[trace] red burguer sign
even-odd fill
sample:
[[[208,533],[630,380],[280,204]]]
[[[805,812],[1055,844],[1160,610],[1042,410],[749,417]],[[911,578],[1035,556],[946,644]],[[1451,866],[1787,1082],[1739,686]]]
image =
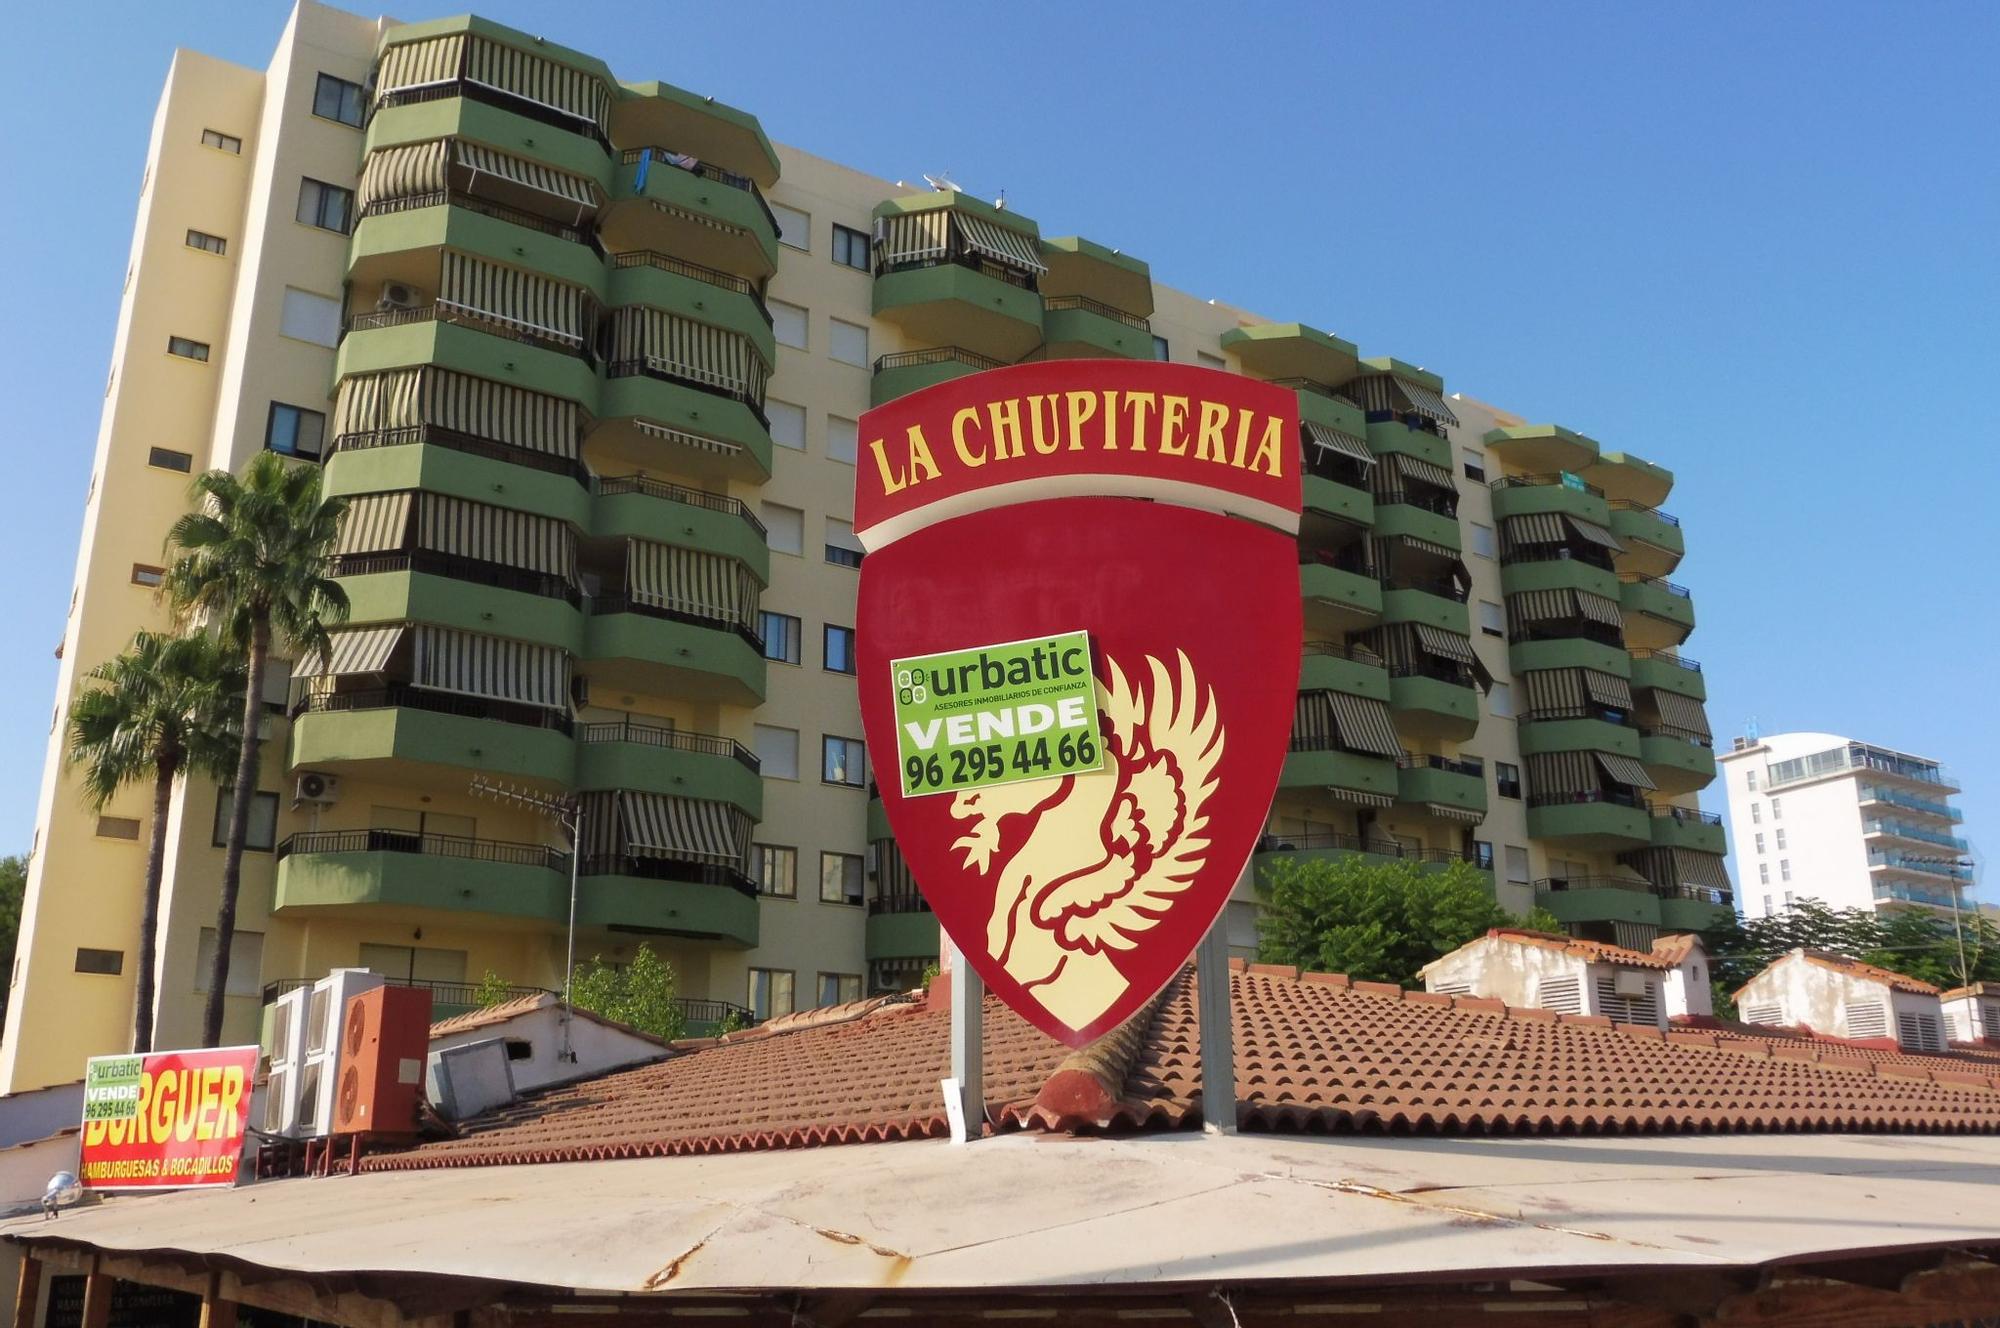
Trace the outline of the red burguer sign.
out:
[[[258,1047],[248,1046],[92,1058],[87,1062],[79,1176],[86,1189],[172,1188],[233,1183],[245,1139]]]
[[[1301,500],[1297,402],[1291,391],[1223,372],[1153,362],[1061,361],[1004,368],[940,384],[866,413],[861,423],[855,526],[865,548],[856,630],[862,715],[889,821],[914,878],[962,955],[1009,1005],[1050,1035],[1077,1046],[1123,1022],[1177,971],[1220,913],[1262,830],[1284,759],[1294,711],[1302,632],[1295,537]]]

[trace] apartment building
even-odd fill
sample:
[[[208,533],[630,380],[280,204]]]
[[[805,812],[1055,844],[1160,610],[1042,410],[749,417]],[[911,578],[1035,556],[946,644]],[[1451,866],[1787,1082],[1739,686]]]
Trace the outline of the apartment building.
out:
[[[621,84],[600,59],[474,17],[393,26],[302,1],[263,72],[178,52],[153,129],[54,711],[0,1091],[66,1080],[126,1035],[145,814],[140,790],[90,816],[60,758],[64,711],[83,673],[165,616],[153,592],[162,534],[185,505],[189,474],[272,449],[325,468],[326,489],[352,502],[334,566],[353,607],[327,658],[302,660],[274,687],[230,981],[229,1036],[255,1038],[262,1005],[283,986],[355,963],[432,988],[448,1011],[488,972],[523,989],[561,985],[571,862],[564,835],[544,815],[477,795],[476,778],[579,802],[578,952],[619,962],[647,942],[675,966],[696,1022],[810,1006],[914,982],[938,952],[938,935],[872,797],[852,674],[857,544],[850,529],[858,417],[872,403],[983,368],[1046,356],[1159,357],[1281,381],[1299,393],[1307,512],[1299,547],[1308,637],[1292,753],[1260,853],[1472,861],[1514,911],[1542,901],[1578,933],[1645,949],[1655,931],[1700,928],[1730,906],[1721,829],[1696,801],[1713,772],[1700,666],[1676,653],[1695,623],[1689,594],[1666,580],[1684,552],[1663,467],[1448,392],[1440,375],[1301,322],[1277,322],[1160,286],[1119,237],[1048,236],[1031,216],[954,191],[916,190],[773,144],[754,115],[664,83]],[[175,798],[160,946],[160,1044],[196,1036],[226,794],[195,779]],[[1229,913],[1232,945],[1255,944],[1249,872]]]
[[[1734,872],[1742,890],[1744,916],[1763,917],[1782,912],[1798,899],[1815,898],[1834,908],[1919,909],[1945,916],[1977,907],[1971,896],[1973,869],[1967,841],[1957,832],[1964,815],[1949,799],[1960,789],[1955,777],[1935,760],[1827,733],[1797,732],[1732,739],[1731,750],[1719,757],[1734,838]]]

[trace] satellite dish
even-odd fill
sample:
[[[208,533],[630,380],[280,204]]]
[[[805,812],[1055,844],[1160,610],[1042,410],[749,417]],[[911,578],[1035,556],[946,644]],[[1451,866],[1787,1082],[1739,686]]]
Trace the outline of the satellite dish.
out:
[[[42,1197],[41,1203],[45,1219],[54,1217],[61,1208],[73,1206],[83,1197],[83,1188],[74,1173],[63,1171],[57,1173],[50,1179]]]
[[[962,192],[962,188],[946,174],[941,173],[937,175],[926,174],[922,177],[932,190],[942,192]]]

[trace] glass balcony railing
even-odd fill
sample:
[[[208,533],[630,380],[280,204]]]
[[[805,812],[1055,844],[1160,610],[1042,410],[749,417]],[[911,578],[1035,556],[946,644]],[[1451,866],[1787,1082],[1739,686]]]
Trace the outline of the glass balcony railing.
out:
[[[1891,850],[1871,850],[1867,856],[1870,867],[1880,867],[1911,872],[1968,883],[1972,880],[1972,868],[1952,858],[1938,856],[1907,854]]]
[[[1942,818],[1955,823],[1963,820],[1963,812],[1945,802],[1870,784],[1862,784],[1859,789],[1859,800],[1864,803],[1877,802]]]
[[[1870,770],[1893,777],[1956,791],[1960,786],[1955,777],[1940,765],[1856,743],[1771,764],[1767,786],[1773,788],[1851,770]]]
[[[1889,819],[1869,819],[1864,821],[1864,834],[1880,834],[1934,844],[1958,854],[1969,853],[1970,846],[1967,840],[1916,823]]]
[[[1957,909],[1965,906],[1965,901],[1954,893],[1924,889],[1899,883],[1884,883],[1874,886],[1873,893],[1875,899],[1919,903],[1946,909]]]

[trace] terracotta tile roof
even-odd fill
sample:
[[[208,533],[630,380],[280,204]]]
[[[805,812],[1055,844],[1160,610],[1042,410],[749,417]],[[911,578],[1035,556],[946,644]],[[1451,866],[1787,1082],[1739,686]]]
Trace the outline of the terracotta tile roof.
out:
[[[1602,1017],[1573,1016],[1263,966],[1232,972],[1239,1127],[1247,1130],[1451,1134],[1815,1130],[2000,1132],[2000,1063],[1948,1057],[1872,1057],[1737,1029],[1615,1027]],[[464,1124],[462,1137],[365,1159],[368,1170],[588,1159],[792,1147],[944,1135],[948,1129],[938,1086],[948,1069],[949,1014],[939,1001],[884,1005],[852,1018],[788,1032],[757,1030],[648,1066],[542,1092]],[[1192,974],[1184,973],[1126,1027],[1074,1055],[991,1000],[983,1011],[990,1129],[1178,1129],[1199,1123],[1199,1041]]]
[[[1695,933],[1679,933],[1659,937],[1654,940],[1650,948],[1652,954],[1674,966],[1680,965],[1700,942]]]
[[[554,993],[540,992],[522,996],[432,1023],[428,1035],[433,1039],[499,1025],[508,1021],[558,1004],[558,997]],[[574,1016],[665,1048],[669,1045],[665,1040],[638,1028],[582,1008],[576,1008]]]
[[[1914,1052],[1902,1050],[1894,1038],[1851,1039],[1820,1033],[1809,1028],[1739,1023],[1710,1016],[1677,1016],[1670,1022],[1676,1031],[1712,1033],[1720,1042],[1781,1043],[1771,1054],[1832,1064],[1864,1063],[1905,1067],[1913,1070],[1968,1074],[1981,1077],[2000,1075],[2000,1049],[1979,1044],[1953,1044],[1944,1052]]]
[[[2000,983],[1985,982],[1981,981],[1943,991],[1940,998],[1948,1000],[1965,997],[1995,996],[2000,998]]]
[[[1593,962],[1657,969],[1675,968],[1677,961],[1666,959],[1657,954],[1641,952],[1606,943],[1520,928],[1493,928],[1487,934],[1488,938],[1538,946],[1556,950]]]
[[[1939,994],[1939,988],[1911,977],[1835,953],[1815,950],[1801,950],[1792,952],[1810,963],[1858,978],[1885,984],[1893,989],[1916,994]]]

